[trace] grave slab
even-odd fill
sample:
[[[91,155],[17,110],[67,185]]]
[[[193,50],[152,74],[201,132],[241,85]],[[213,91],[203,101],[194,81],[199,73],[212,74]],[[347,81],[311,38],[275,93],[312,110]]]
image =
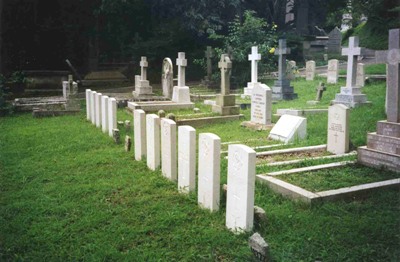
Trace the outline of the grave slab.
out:
[[[288,115],[283,115],[278,121],[272,129],[268,137],[270,139],[282,141],[286,144],[292,142],[296,139],[300,139],[301,140],[306,138],[307,132],[307,120],[306,118]]]

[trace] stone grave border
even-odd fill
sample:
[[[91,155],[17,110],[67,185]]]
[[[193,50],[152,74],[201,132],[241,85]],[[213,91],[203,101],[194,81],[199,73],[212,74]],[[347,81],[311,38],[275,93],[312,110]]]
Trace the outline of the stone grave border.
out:
[[[320,108],[316,109],[277,109],[276,115],[275,113],[274,116],[281,116],[285,114],[290,115],[297,116],[301,116],[303,117],[307,115],[310,115],[322,113],[328,113],[328,108]]]

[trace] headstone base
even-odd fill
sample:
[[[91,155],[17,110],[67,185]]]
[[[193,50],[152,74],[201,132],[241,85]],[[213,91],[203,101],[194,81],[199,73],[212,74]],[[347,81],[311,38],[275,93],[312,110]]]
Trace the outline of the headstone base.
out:
[[[275,81],[275,85],[272,88],[272,99],[275,100],[290,100],[297,99],[298,97],[297,93],[294,93],[294,89],[293,86],[287,85],[280,85],[286,83],[290,81],[285,80],[287,81]]]
[[[366,146],[363,146],[358,148],[358,162],[366,166],[377,168],[381,168],[383,167],[395,172],[399,172],[400,168],[400,155],[396,154],[392,154],[376,150],[371,149]]]
[[[182,87],[174,86],[173,91],[172,101],[176,103],[191,103],[189,87],[187,86]]]
[[[273,124],[265,125],[249,121],[245,121],[241,123],[241,126],[254,130],[261,131],[269,130],[275,125]]]
[[[368,105],[372,103],[369,101],[367,101],[367,98],[365,94],[346,94],[338,93],[340,94],[336,94],[335,100],[332,100],[331,102],[332,106],[334,104],[343,104],[349,107],[353,108],[365,105]]]

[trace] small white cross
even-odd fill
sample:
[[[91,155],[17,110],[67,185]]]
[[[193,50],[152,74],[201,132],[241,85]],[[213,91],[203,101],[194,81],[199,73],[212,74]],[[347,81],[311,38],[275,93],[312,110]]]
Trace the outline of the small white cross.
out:
[[[261,54],[258,53],[258,46],[253,46],[252,48],[252,52],[249,56],[248,54],[248,60],[251,61],[251,82],[253,83],[257,83],[258,79],[258,72],[257,61],[261,60]]]
[[[187,59],[185,59],[185,53],[183,52],[179,52],[178,54],[178,58],[176,59],[176,63],[178,67],[178,86],[180,87],[184,87],[185,85],[185,68],[187,65]]]

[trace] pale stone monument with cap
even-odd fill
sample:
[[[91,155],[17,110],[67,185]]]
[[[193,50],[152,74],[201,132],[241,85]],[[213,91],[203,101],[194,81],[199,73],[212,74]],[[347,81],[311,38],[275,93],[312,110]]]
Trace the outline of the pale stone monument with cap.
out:
[[[134,98],[138,98],[142,97],[151,96],[153,95],[152,88],[149,83],[147,79],[147,72],[148,62],[146,57],[142,55],[140,63],[141,70],[141,74],[140,76],[136,75],[135,78],[135,91],[132,92]]]
[[[187,65],[187,59],[185,58],[185,54],[184,52],[180,52],[178,53],[178,57],[176,60],[176,64],[178,67],[178,85],[173,87],[173,92],[172,101],[176,103],[190,103],[190,97],[189,88],[185,83],[185,69]]]
[[[247,83],[247,87],[244,88],[244,96],[251,96],[254,86],[258,84],[258,61],[262,60],[261,59],[261,54],[258,53],[258,46],[252,46],[252,50],[251,54],[248,55],[248,60],[251,61],[251,82],[249,82]]]

